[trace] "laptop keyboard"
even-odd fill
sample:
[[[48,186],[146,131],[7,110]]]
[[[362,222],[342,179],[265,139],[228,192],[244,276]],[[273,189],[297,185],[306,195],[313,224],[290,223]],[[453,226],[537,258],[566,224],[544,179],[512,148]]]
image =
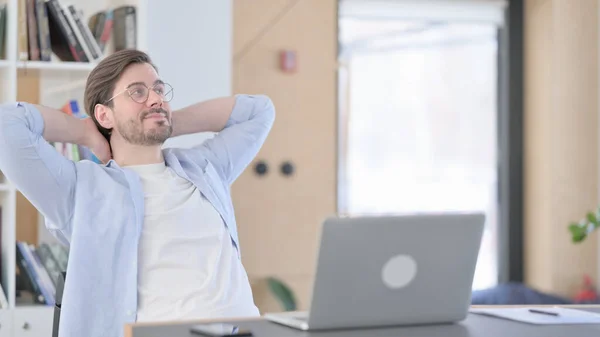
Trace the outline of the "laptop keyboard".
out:
[[[292,316],[292,317],[297,320],[305,322],[308,320],[308,314],[306,313],[297,313]]]

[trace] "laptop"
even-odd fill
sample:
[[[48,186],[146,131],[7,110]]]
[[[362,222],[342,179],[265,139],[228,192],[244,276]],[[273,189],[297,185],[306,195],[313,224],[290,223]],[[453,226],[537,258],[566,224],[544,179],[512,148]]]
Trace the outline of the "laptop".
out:
[[[303,312],[265,313],[264,318],[275,323],[302,330],[315,330],[454,323],[465,319],[470,307],[473,280],[485,223],[485,215],[481,213],[445,213],[441,214],[416,214],[400,216],[329,218],[322,224],[316,271],[309,311]]]

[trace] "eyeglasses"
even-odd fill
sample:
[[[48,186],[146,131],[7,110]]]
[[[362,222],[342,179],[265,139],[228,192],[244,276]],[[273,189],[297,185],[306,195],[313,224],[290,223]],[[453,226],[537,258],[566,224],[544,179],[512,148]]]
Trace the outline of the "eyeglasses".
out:
[[[149,88],[143,83],[135,83],[131,84],[125,89],[109,99],[105,103],[105,104],[109,102],[118,96],[126,92],[127,92],[129,97],[134,101],[138,103],[145,103],[148,99],[150,90],[154,91],[161,98],[163,102],[168,102],[172,100],[173,96],[173,90],[172,86],[166,83],[159,81]]]

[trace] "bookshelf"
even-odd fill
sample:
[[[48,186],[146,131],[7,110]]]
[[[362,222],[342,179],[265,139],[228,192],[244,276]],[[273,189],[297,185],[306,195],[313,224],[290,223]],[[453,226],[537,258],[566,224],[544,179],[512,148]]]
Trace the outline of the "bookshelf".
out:
[[[206,1],[174,0],[170,1],[127,0],[58,0],[73,5],[83,12],[83,22],[98,11],[132,4],[136,9],[136,21],[135,30],[136,48],[148,52],[158,65],[161,75],[176,88],[176,98],[171,105],[174,110],[202,100],[231,94],[232,0]],[[11,336],[19,337],[24,336],[51,337],[53,307],[23,302],[16,299],[16,242],[26,236],[30,244],[52,243],[54,239],[44,227],[42,218],[32,206],[23,203],[24,198],[0,172],[0,246],[1,254],[0,281],[8,300],[8,308],[0,308],[0,337]],[[6,17],[4,57],[0,57],[0,100],[4,102],[25,101],[60,108],[69,100],[74,99],[82,104],[85,81],[95,62],[64,62],[53,54],[50,61],[21,60],[18,56],[19,28],[19,0],[0,0],[0,4],[6,4]],[[206,139],[207,135],[199,134],[170,139],[167,146],[192,146]],[[114,50],[114,42],[109,40],[106,46],[106,55]]]
[[[32,61],[18,61],[16,65],[17,69],[29,70],[39,70],[62,71],[71,71],[88,72],[92,70],[95,66],[96,62],[92,63],[86,62],[54,62]],[[3,63],[0,63],[0,68],[3,68]]]
[[[23,35],[21,21],[24,17],[21,12],[27,0],[0,0],[0,4],[6,5],[4,47],[4,53],[0,58],[0,101],[5,102],[25,101],[60,108],[70,100],[77,100],[82,111],[84,87],[87,76],[101,58],[90,62],[63,61],[53,52],[50,59],[45,61],[24,59],[19,55],[19,43]],[[33,206],[18,204],[24,199],[13,185],[0,172],[0,231],[1,259],[0,281],[9,306],[0,308],[0,337],[11,336],[30,336],[51,337],[54,306],[21,301],[17,296],[16,272],[18,268],[16,242],[23,240],[19,233],[30,232],[34,233],[27,242],[36,246],[46,242],[51,236],[41,224],[42,220]],[[127,5],[134,6],[136,11],[135,32],[136,48],[146,50],[145,36],[141,28],[147,21],[144,17],[148,11],[146,7],[150,3],[146,0],[57,0],[63,6],[73,5],[81,16],[81,21],[87,25],[89,18],[95,13]],[[111,34],[103,53],[104,56],[115,51],[114,35]]]

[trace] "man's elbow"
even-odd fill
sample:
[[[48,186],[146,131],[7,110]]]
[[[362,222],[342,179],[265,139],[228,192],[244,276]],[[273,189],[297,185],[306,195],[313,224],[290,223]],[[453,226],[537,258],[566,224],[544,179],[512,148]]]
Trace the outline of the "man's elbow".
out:
[[[22,126],[26,126],[26,119],[23,113],[18,110],[15,105],[5,104],[0,104],[0,133],[4,141],[8,138],[13,138],[12,135]],[[5,142],[0,142],[3,144]]]
[[[265,95],[259,95],[258,98],[260,98],[260,102],[258,106],[260,106],[260,109],[258,109],[259,113],[263,119],[264,119],[267,124],[272,125],[275,119],[276,111],[275,106],[272,100],[269,96]]]
[[[22,126],[29,127],[29,123],[30,124],[25,112],[25,107],[16,103],[4,103],[0,105],[0,132],[6,132],[10,130],[14,129],[15,126]]]
[[[13,109],[14,105],[10,105],[5,103],[6,104],[0,104],[0,130],[2,130],[3,131],[13,123],[18,116],[16,116]]]
[[[27,107],[17,103],[5,103],[0,105],[0,153],[5,158],[7,153],[11,154],[17,149],[26,148],[32,146],[32,134],[36,133],[41,134],[43,127],[41,122],[34,119],[37,117],[27,110]]]

